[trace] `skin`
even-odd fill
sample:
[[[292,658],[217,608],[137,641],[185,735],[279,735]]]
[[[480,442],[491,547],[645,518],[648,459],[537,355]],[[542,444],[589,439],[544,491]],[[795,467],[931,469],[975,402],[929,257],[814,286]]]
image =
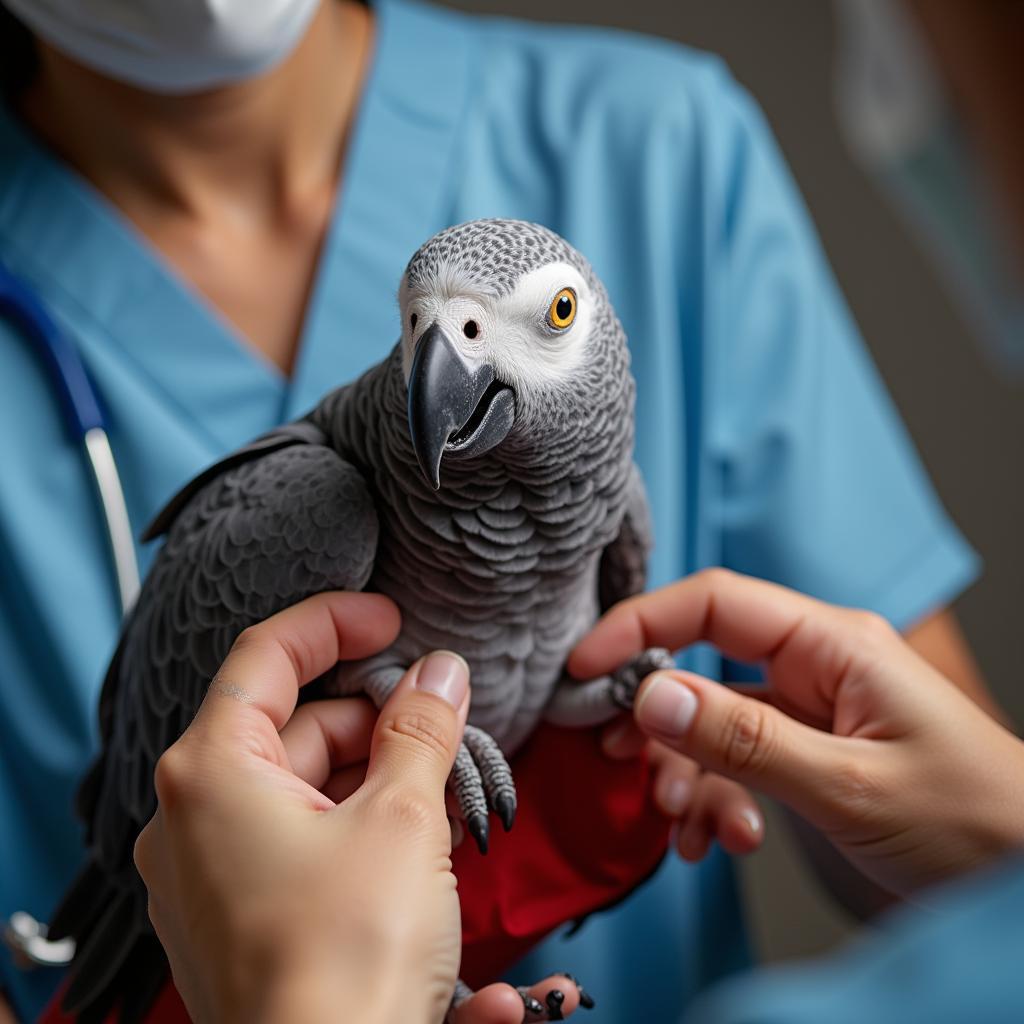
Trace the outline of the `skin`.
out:
[[[730,657],[764,666],[768,687],[738,692],[689,673],[659,673],[644,682],[633,710],[638,734],[654,738],[705,767],[780,800],[823,835],[839,856],[878,887],[896,896],[923,898],[929,886],[960,876],[1024,846],[1024,808],[1018,792],[1024,766],[1024,744],[935,669],[877,615],[824,604],[774,585],[713,569],[615,607],[577,648],[569,665],[575,674],[590,677],[654,644],[674,648],[709,641]]]
[[[400,628],[398,609],[379,595],[328,593],[309,599],[244,632],[235,644],[189,729],[162,757],[155,772],[159,809],[138,839],[134,857],[150,892],[149,915],[170,960],[175,984],[196,1022],[277,1021],[348,1019],[354,1008],[367,1024],[439,1022],[447,1010],[459,966],[461,927],[455,876],[450,872],[451,832],[445,808],[445,788],[469,707],[469,672],[462,658],[445,651],[414,664],[379,714],[363,699],[320,700],[295,709],[300,688],[342,660],[365,657],[389,645]],[[520,1024],[523,1001],[509,986],[496,983],[462,1005],[457,1021]],[[578,1006],[578,991],[567,979],[554,976],[531,990],[540,1000],[554,987],[563,990],[567,1015]]]
[[[20,113],[38,137],[113,203],[136,227],[181,278],[207,300],[232,327],[242,343],[252,347],[287,373],[293,366],[318,257],[339,190],[345,151],[372,49],[373,19],[367,7],[334,0],[322,4],[303,40],[287,59],[262,76],[196,94],[168,97],[121,84],[82,66],[39,40],[40,71],[20,101]]]
[[[729,853],[741,855],[755,851],[763,843],[764,819],[748,789],[658,741],[641,735],[626,718],[607,729],[603,741],[605,752],[615,759],[630,759],[645,750],[655,769],[654,795],[660,809],[675,822],[673,843],[678,856],[693,863],[702,860],[715,840]],[[909,629],[904,637],[909,647],[993,718],[1005,724],[1005,717],[988,691],[953,613],[944,609]],[[833,897],[851,914],[861,919],[870,918],[893,903],[893,894],[869,882],[819,834],[798,817],[793,817],[793,827],[808,858]]]

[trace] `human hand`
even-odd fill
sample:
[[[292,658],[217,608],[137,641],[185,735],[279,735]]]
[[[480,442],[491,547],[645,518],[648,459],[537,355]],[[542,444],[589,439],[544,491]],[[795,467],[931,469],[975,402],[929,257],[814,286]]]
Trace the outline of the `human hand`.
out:
[[[414,664],[377,718],[372,706],[360,699],[317,701],[295,708],[299,687],[332,668],[338,660],[364,657],[386,646],[398,632],[399,616],[390,601],[374,595],[322,593],[243,633],[219,673],[192,725],[159,761],[155,775],[159,809],[136,843],[136,862],[149,890],[151,920],[168,954],[177,987],[192,1017],[199,1021],[331,1019],[438,1021],[447,1009],[459,964],[461,928],[443,793],[469,707],[468,673],[461,659],[441,652]],[[348,793],[368,754],[365,782],[341,804],[331,798]]]
[[[633,713],[639,729],[708,768],[780,799],[821,831],[860,871],[895,894],[908,895],[1024,846],[1024,802],[1019,785],[1024,773],[1024,743],[994,721],[924,661],[877,615],[830,606],[774,585],[712,569],[614,607],[574,651],[568,668],[583,678],[608,672],[648,646],[677,648],[700,641],[712,642],[731,658],[764,664],[767,686],[741,693],[686,672],[657,673],[644,682]]]
[[[706,856],[714,839],[731,855],[747,855],[760,848],[764,837],[764,818],[754,799],[744,786],[715,772],[704,770],[698,762],[656,739],[649,738],[637,729],[632,718],[625,718],[607,727],[602,738],[602,749],[610,757],[618,761],[646,754],[652,777],[653,798],[660,811],[674,822],[670,844],[682,859],[696,864]]]

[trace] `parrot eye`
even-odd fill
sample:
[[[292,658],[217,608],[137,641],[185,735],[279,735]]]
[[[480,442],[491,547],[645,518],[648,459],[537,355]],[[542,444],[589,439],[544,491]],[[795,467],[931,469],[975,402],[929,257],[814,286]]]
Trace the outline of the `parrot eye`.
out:
[[[463,332],[466,337],[470,339],[475,339],[479,332],[478,324],[473,320],[468,320],[464,325]]]
[[[574,321],[577,310],[577,296],[572,288],[562,288],[555,297],[548,310],[548,323],[557,330],[563,330],[569,327]]]
[[[413,313],[410,318],[410,331],[414,332],[416,328],[418,320],[418,317],[416,313]]]

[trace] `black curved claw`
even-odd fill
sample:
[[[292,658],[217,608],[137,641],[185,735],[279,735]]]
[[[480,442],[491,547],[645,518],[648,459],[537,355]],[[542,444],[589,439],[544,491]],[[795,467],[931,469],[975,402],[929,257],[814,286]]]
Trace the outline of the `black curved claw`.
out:
[[[509,832],[514,822],[517,807],[515,799],[506,794],[500,794],[495,801],[495,809],[502,823],[505,833]]]
[[[558,989],[554,989],[549,992],[546,997],[546,1002],[548,1013],[548,1020],[563,1020],[564,1016],[562,1011],[562,1007],[565,997],[564,993]]]
[[[544,1014],[544,1007],[538,1000],[527,993],[520,991],[520,995],[523,1001],[525,1013],[537,1018],[541,1018]]]
[[[484,814],[478,813],[470,816],[466,822],[466,826],[470,834],[475,841],[481,854],[486,854],[488,851],[489,827],[488,817]]]
[[[559,974],[574,983],[578,992],[580,1004],[584,1009],[590,1010],[596,1008],[596,1003],[592,996],[587,992],[577,978],[569,972],[561,971]]]

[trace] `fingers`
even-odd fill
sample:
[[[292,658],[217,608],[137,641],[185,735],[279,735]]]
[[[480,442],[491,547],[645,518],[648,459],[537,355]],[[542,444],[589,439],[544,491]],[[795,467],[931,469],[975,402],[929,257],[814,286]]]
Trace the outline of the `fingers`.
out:
[[[753,663],[770,658],[806,616],[827,614],[831,609],[822,603],[779,586],[719,569],[701,571],[665,588],[624,601],[611,610],[576,648],[568,663],[569,671],[579,678],[593,678],[612,671],[640,651],[653,646],[677,649],[701,641],[711,642],[733,658]]]
[[[717,841],[729,854],[746,855],[758,849],[763,841],[764,830],[762,817],[753,799],[741,785],[714,773],[703,773],[696,780],[688,806],[678,819],[673,832],[672,844],[683,859],[696,863],[707,855],[712,841]]]
[[[377,717],[377,711],[368,700],[356,697],[313,701],[299,707],[281,731],[280,737],[294,774],[316,788],[324,791],[330,781],[337,788],[341,784],[335,780],[343,770],[366,760],[369,754],[372,734]]]
[[[844,770],[859,741],[848,739],[841,741],[791,719],[767,703],[731,692],[724,686],[685,672],[658,672],[647,679],[639,690],[634,713],[638,726],[649,735],[716,772],[782,800],[812,820],[829,809],[830,780]]]
[[[374,733],[366,783],[372,789],[399,784],[408,795],[417,795],[432,802],[437,800],[439,813],[444,814],[443,792],[459,746],[469,704],[469,670],[465,661],[453,652],[441,651],[429,654],[414,664],[381,710]]]
[[[622,715],[603,730],[601,743],[603,752],[612,759],[619,760],[625,760],[634,758],[640,755],[648,743],[648,738],[636,725],[631,715]]]
[[[764,664],[771,687],[771,702],[784,706],[802,722],[828,726],[832,721],[837,692],[844,682],[861,673],[877,679],[879,671],[894,679],[921,676],[922,662],[885,620],[873,613],[832,606],[779,586],[719,569],[703,571],[661,590],[625,601],[611,610],[573,652],[567,666],[577,678],[592,678],[608,673],[648,646],[662,646],[675,649],[701,641],[710,642],[727,655],[745,662]]]
[[[255,709],[267,717],[277,731],[283,728],[294,710],[299,688],[330,669],[340,660],[363,658],[382,649],[396,637],[400,623],[396,607],[386,598],[379,595],[334,592],[316,595],[242,632],[211,685],[201,711],[204,728],[215,728],[239,716],[242,708]]]
[[[699,860],[706,854],[711,842],[716,839],[728,853],[738,855],[750,854],[760,846],[763,838],[763,820],[755,801],[742,785],[714,773],[702,771],[696,762],[656,741],[648,740],[648,759],[655,774],[654,799],[661,812],[675,822],[675,844],[680,855],[691,861]]]

